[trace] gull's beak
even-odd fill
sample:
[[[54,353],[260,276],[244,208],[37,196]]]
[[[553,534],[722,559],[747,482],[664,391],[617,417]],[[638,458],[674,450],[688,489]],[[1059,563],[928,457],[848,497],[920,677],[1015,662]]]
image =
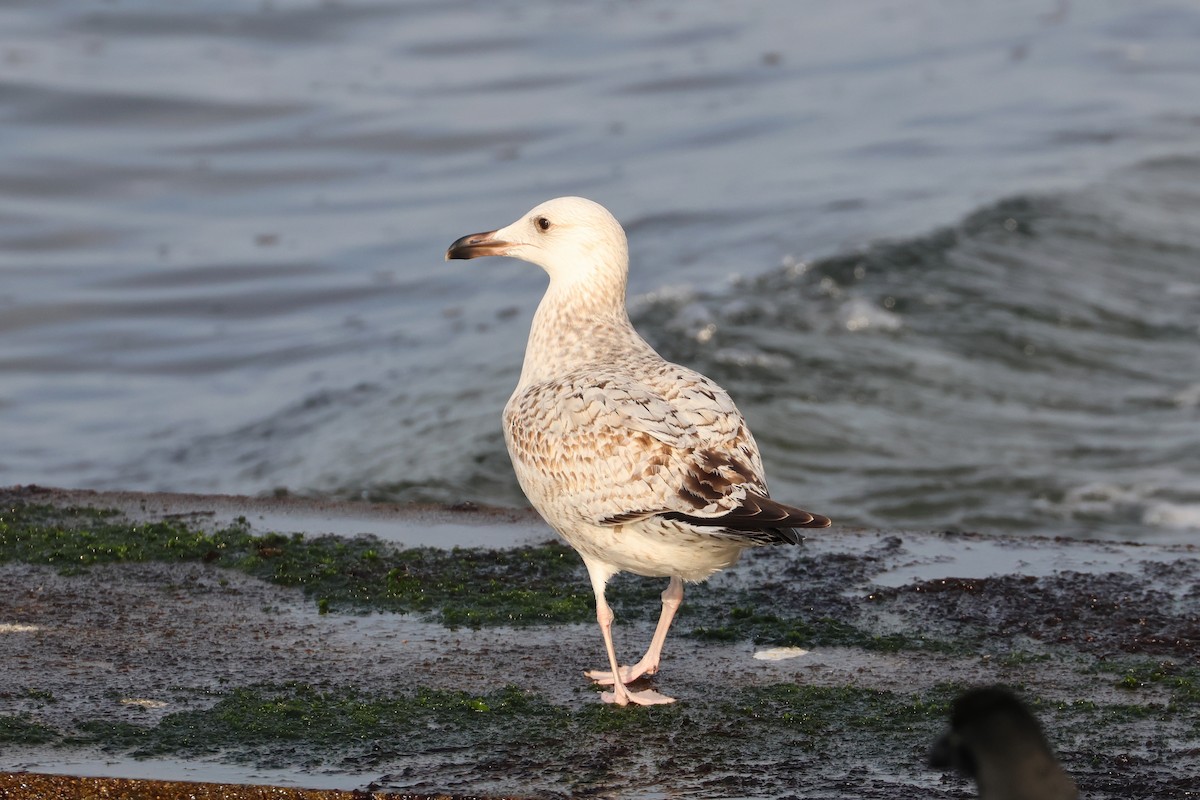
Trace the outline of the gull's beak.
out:
[[[494,238],[497,231],[490,231],[480,233],[470,234],[455,241],[447,250],[445,256],[445,260],[458,259],[469,259],[484,256],[504,256],[511,243]]]

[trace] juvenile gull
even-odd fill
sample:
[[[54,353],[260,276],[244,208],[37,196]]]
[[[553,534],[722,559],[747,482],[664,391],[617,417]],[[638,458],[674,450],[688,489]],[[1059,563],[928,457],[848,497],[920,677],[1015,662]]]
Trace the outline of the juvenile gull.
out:
[[[745,547],[803,541],[794,528],[823,528],[831,520],[769,499],[758,447],[727,391],[700,373],[664,360],[633,329],[625,305],[628,270],[628,241],[619,223],[604,207],[583,198],[565,197],[543,203],[506,228],[461,237],[446,251],[447,260],[506,255],[541,266],[549,274],[550,284],[534,316],[520,380],[503,413],[505,440],[521,487],[538,512],[581,556],[590,577],[610,669],[586,673],[597,684],[613,686],[601,696],[607,703],[650,705],[674,701],[653,690],[631,691],[626,684],[657,672],[663,643],[683,595],[683,581],[699,582],[735,562]],[[671,579],[662,596],[662,612],[647,653],[634,666],[619,666],[612,639],[613,614],[605,599],[606,582],[620,571]]]

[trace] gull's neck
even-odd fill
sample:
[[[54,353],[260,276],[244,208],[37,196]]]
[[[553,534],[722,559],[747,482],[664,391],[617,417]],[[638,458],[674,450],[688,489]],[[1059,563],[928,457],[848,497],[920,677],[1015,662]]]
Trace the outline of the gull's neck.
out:
[[[625,305],[627,274],[623,269],[594,270],[582,278],[566,278],[553,276],[533,318],[522,371],[517,390],[562,376],[566,373],[589,364],[618,362],[630,356],[655,353],[632,327]]]

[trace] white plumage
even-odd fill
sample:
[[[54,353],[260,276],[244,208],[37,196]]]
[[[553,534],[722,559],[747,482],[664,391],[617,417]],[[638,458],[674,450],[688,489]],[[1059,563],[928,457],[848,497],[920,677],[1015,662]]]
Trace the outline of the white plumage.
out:
[[[568,197],[547,201],[504,229],[462,237],[447,250],[447,259],[503,254],[537,264],[547,271],[551,281],[534,317],[520,380],[503,413],[505,438],[518,480],[532,505],[581,555],[591,578],[611,669],[587,673],[597,682],[614,686],[602,695],[606,702],[650,704],[672,700],[652,690],[630,691],[625,684],[657,670],[663,641],[682,596],[682,581],[700,581],[735,562],[746,546],[802,540],[791,528],[829,526],[829,519],[769,500],[759,449],[731,398],[720,386],[699,373],[664,360],[633,330],[625,306],[629,251],[623,229],[605,208],[582,198]],[[611,636],[612,613],[603,597],[607,580],[620,571],[670,578],[658,627],[647,654],[633,667],[618,667]]]

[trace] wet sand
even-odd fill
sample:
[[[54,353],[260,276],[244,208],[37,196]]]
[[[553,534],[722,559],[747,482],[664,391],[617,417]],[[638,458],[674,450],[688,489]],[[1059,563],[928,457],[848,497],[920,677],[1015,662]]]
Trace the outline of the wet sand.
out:
[[[445,691],[489,698],[506,685],[572,720],[584,719],[595,740],[526,751],[519,732],[492,753],[486,741],[435,738],[429,746],[393,740],[341,751],[339,743],[290,741],[276,748],[144,755],[106,739],[76,735],[48,743],[6,738],[0,758],[0,797],[82,796],[207,797],[189,784],[156,784],[147,779],[427,794],[651,797],[678,790],[703,796],[908,797],[962,797],[965,783],[925,769],[921,758],[933,723],[917,720],[890,766],[877,766],[876,743],[855,744],[896,732],[858,734],[859,716],[840,724],[836,705],[817,739],[766,720],[763,731],[752,726],[759,711],[721,703],[720,692],[771,692],[788,685],[899,693],[938,692],[942,686],[1005,682],[1050,704],[1040,710],[1068,766],[1092,797],[1200,797],[1200,744],[1193,705],[1177,687],[1194,674],[1200,631],[1196,548],[1030,539],[999,539],[963,534],[831,530],[797,548],[756,551],[711,582],[713,593],[765,586],[776,594],[790,592],[814,619],[851,615],[878,632],[918,630],[949,645],[940,649],[823,647],[783,660],[762,660],[766,647],[741,639],[721,641],[684,634],[719,621],[686,617],[670,637],[658,688],[682,699],[654,728],[621,729],[639,710],[602,709],[581,670],[600,662],[599,636],[592,624],[450,629],[416,615],[323,613],[306,593],[207,563],[114,563],[76,571],[36,563],[0,563],[0,715],[67,732],[82,724],[150,728],[190,712],[205,713],[237,687],[311,685],[390,693]],[[279,522],[310,522],[307,532],[391,530],[421,529],[415,541],[456,543],[465,530],[502,548],[551,536],[531,514],[489,509],[379,507],[303,500],[78,492],[18,487],[0,492],[0,509],[21,503],[120,509],[137,519],[184,518],[202,525],[245,516],[255,531],[303,529]],[[26,772],[142,779],[129,783],[60,783],[78,794],[19,794],[33,777]],[[628,655],[650,638],[652,614],[633,621],[618,620],[618,647]],[[1164,681],[1148,680],[1134,691],[1121,685],[1123,672],[1151,663],[1182,665]],[[1081,706],[1118,710],[1109,739],[1097,740]],[[774,738],[808,743],[760,762]],[[744,718],[757,743],[726,727],[731,717]],[[221,789],[223,797],[310,796],[262,793]],[[955,643],[990,628],[999,642]],[[650,762],[657,750],[672,753],[670,766]],[[433,728],[448,724],[430,717],[417,739]],[[828,747],[843,755],[830,760],[814,756]],[[606,754],[598,764],[582,753]]]

